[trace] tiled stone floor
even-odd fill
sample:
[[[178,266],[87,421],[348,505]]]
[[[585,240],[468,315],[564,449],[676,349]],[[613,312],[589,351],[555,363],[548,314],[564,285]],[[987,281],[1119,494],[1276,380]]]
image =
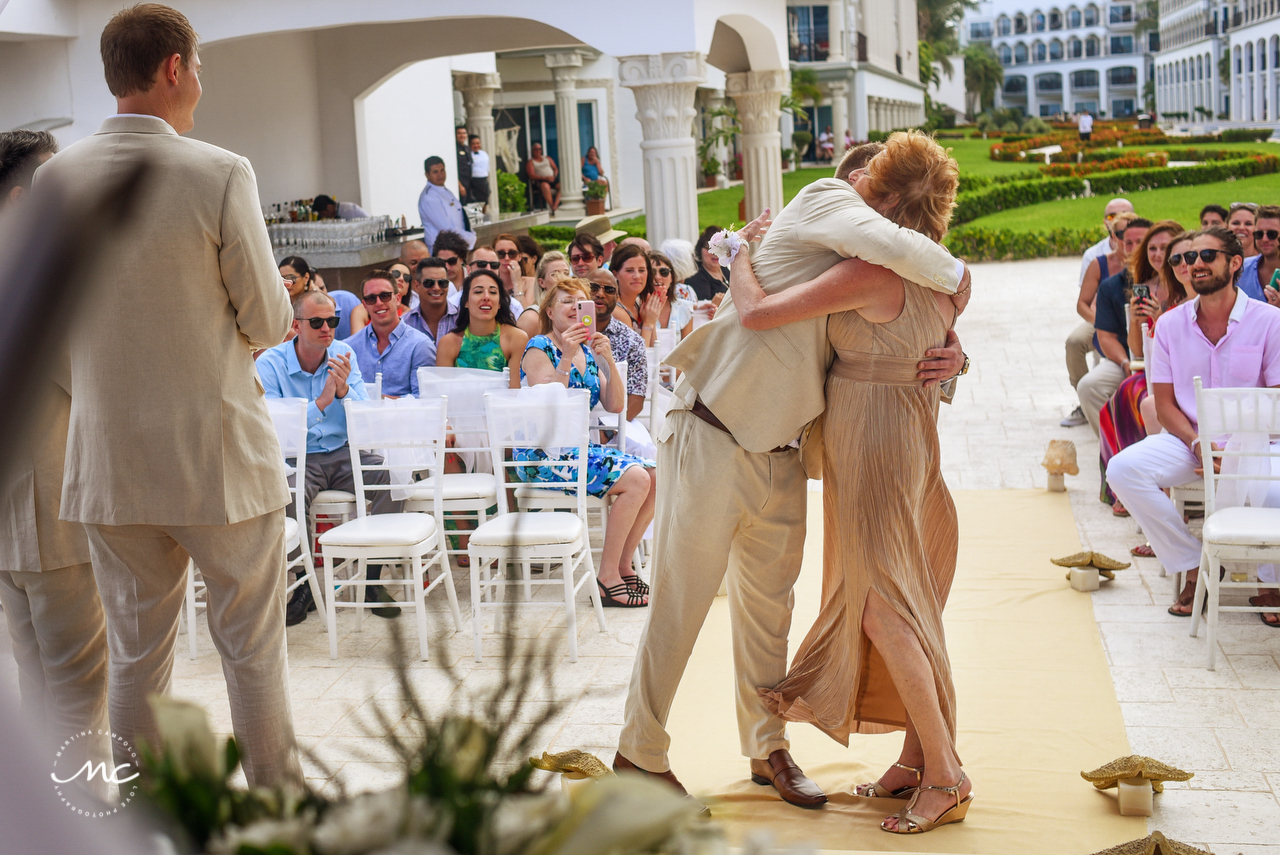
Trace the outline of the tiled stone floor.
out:
[[[1188,785],[1169,785],[1150,824],[1177,839],[1211,848],[1219,855],[1280,855],[1280,635],[1250,616],[1222,617],[1218,671],[1204,670],[1204,640],[1188,637],[1188,622],[1165,614],[1172,586],[1153,559],[1142,559],[1092,597],[1133,750],[1163,758],[1198,774]],[[1049,438],[1068,438],[1077,444],[1082,474],[1067,481],[1083,544],[1118,557],[1143,540],[1131,521],[1116,519],[1098,500],[1097,444],[1087,426],[1063,430],[1057,423],[1076,402],[1063,365],[1063,340],[1076,323],[1073,309],[1078,260],[1054,259],[975,266],[975,300],[957,327],[974,366],[940,420],[944,472],[953,489],[1043,489],[1046,475],[1039,465]],[[329,770],[306,764],[315,784],[332,784],[334,774],[354,791],[388,785],[399,773],[392,750],[372,730],[372,705],[395,709],[396,687],[388,659],[390,622],[369,616],[358,633],[354,616],[339,614],[339,659],[329,660],[327,639],[317,615],[289,630],[290,690],[298,738]],[[608,610],[608,633],[598,633],[586,604],[579,604],[579,662],[570,664],[565,656],[541,682],[537,704],[525,712],[529,718],[554,699],[565,707],[541,735],[548,749],[584,748],[610,758],[620,729],[627,682],[645,611]],[[497,639],[487,640],[484,662],[473,662],[469,628],[432,645],[431,662],[410,661],[410,681],[431,710],[453,709],[500,678]],[[184,635],[175,668],[174,693],[206,704],[219,731],[231,730],[221,667],[201,617],[199,658],[187,659]],[[548,639],[563,631],[563,613],[550,608],[521,614],[514,628],[519,637]],[[0,655],[0,681],[17,688],[12,660]],[[455,572],[465,619],[469,603],[467,575]],[[435,628],[447,628],[442,596],[431,608]],[[1033,533],[1027,533],[1029,560],[1038,560]],[[401,617],[404,630],[412,635],[412,622]],[[0,646],[8,648],[8,633],[0,633]]]

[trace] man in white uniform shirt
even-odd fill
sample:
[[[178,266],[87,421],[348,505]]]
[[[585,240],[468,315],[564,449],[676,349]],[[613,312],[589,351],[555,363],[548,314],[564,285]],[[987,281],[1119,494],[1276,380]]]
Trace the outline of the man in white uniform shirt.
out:
[[[469,202],[484,202],[487,210],[487,201],[489,197],[489,189],[488,182],[490,167],[490,157],[488,153],[482,150],[480,136],[472,134],[469,139],[472,161],[472,171],[469,189]]]
[[[1075,388],[1082,377],[1089,372],[1088,355],[1093,348],[1094,326],[1086,321],[1078,325],[1066,339],[1066,362],[1071,385]],[[1108,203],[1104,211],[1104,227],[1107,231],[1107,235],[1085,251],[1080,270],[1078,287],[1082,286],[1090,264],[1096,259],[1113,251],[1118,243],[1111,233],[1114,220],[1121,214],[1133,212],[1134,208],[1128,200],[1116,197]],[[1077,406],[1059,425],[1066,427],[1084,425],[1087,421],[1081,407]],[[1081,118],[1089,118],[1086,112]]]
[[[469,248],[475,246],[476,234],[469,229],[460,201],[446,186],[447,172],[443,159],[434,155],[423,162],[428,182],[419,197],[418,208],[424,232],[423,240],[428,246],[433,245],[439,232],[447,230],[454,231],[462,236]]]

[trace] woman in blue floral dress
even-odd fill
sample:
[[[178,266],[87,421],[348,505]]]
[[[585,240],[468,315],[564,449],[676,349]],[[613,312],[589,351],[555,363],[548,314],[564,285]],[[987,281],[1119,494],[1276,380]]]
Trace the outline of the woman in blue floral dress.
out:
[[[576,303],[592,299],[587,284],[581,279],[560,279],[545,293],[539,310],[543,333],[530,339],[521,362],[521,374],[531,386],[551,383],[590,390],[592,407],[601,401],[608,412],[622,413],[626,405],[626,386],[614,362],[608,337],[577,321]],[[656,492],[654,461],[593,443],[588,448],[587,494],[596,497],[613,496],[597,580],[605,607],[640,607],[648,605],[648,587],[631,569],[631,559],[653,517]],[[517,477],[526,482],[565,481],[565,476],[542,449],[517,449],[517,458],[531,465],[516,468]],[[559,459],[572,459],[577,455],[574,449]]]

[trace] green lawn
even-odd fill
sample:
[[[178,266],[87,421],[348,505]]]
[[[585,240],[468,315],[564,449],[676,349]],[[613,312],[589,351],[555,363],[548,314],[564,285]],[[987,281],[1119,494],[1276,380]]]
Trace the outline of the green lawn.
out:
[[[1036,170],[1035,164],[994,161],[989,158],[990,147],[997,141],[976,138],[961,140],[939,140],[938,143],[949,149],[962,174],[986,177],[1009,175],[1024,175],[1034,177]]]
[[[1197,227],[1199,210],[1212,202],[1228,207],[1232,202],[1249,201],[1265,204],[1280,203],[1280,174],[1271,174],[1228,182],[1151,190],[1127,195],[1139,214],[1152,220],[1174,219],[1188,227]],[[1101,224],[1101,213],[1108,199],[1101,197],[1092,197],[1047,202],[1001,212],[977,219],[958,227],[958,231],[974,228],[1005,228],[1019,233],[1061,228],[1083,229]]]

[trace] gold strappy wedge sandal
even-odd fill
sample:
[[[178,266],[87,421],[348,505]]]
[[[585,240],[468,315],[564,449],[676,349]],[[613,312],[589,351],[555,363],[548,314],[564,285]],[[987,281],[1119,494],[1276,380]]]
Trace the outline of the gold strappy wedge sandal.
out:
[[[897,829],[891,829],[882,822],[881,829],[889,833],[906,834],[924,833],[946,824],[963,821],[974,797],[972,792],[962,800],[959,796],[959,791],[966,779],[964,772],[956,785],[950,787],[920,786],[909,804],[895,816],[898,822]],[[919,794],[922,790],[935,790],[948,793],[956,799],[956,804],[947,810],[935,820],[929,820],[912,812]]]
[[[896,762],[892,766],[914,773],[917,778],[917,786],[906,786],[890,791],[881,788],[879,782],[857,785],[854,791],[855,796],[866,798],[878,798],[911,799],[916,793],[922,778],[924,767],[912,767]]]

